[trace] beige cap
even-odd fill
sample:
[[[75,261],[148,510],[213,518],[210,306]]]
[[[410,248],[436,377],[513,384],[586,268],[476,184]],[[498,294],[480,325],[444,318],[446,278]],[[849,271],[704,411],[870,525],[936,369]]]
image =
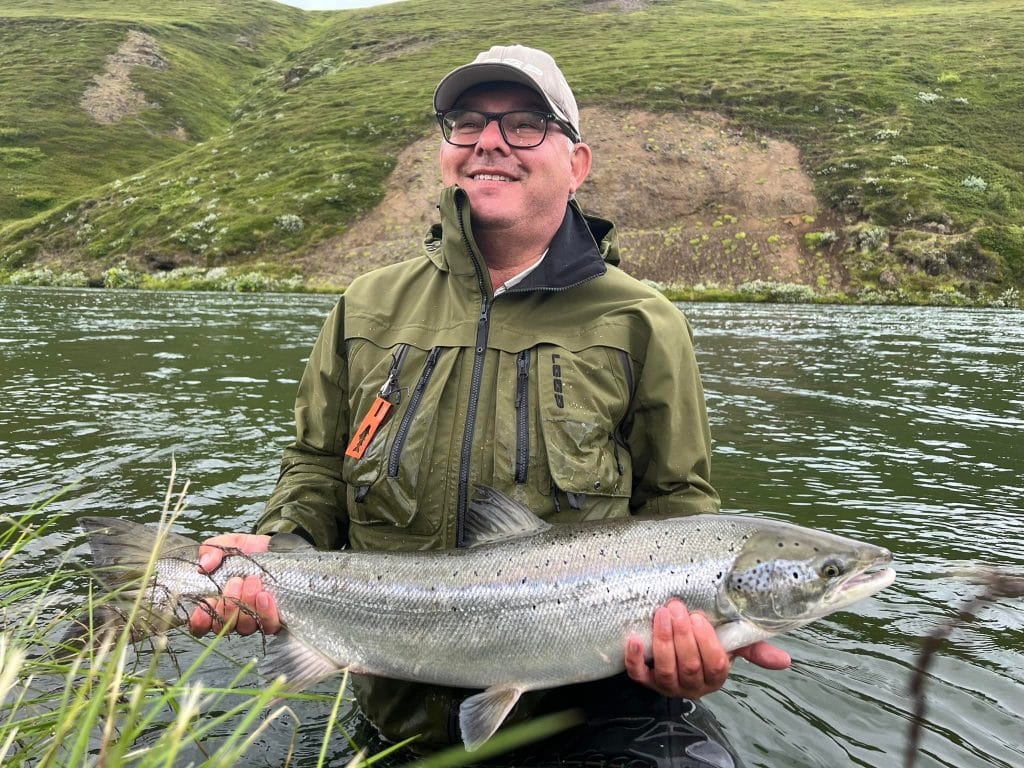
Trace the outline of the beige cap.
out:
[[[552,57],[544,51],[520,45],[494,46],[487,51],[480,53],[472,63],[457,68],[444,77],[435,90],[433,101],[435,110],[439,112],[451,109],[461,94],[473,86],[489,82],[516,82],[531,88],[541,95],[551,111],[561,120],[569,125],[575,133],[574,140],[581,140],[578,107],[571,88]]]

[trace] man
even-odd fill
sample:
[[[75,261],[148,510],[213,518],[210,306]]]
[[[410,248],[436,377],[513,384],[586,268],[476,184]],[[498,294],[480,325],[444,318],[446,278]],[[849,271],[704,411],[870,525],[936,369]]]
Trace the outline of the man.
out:
[[[494,486],[554,523],[636,514],[683,515],[718,511],[719,499],[709,480],[710,434],[687,321],[667,299],[618,270],[617,239],[611,223],[584,215],[573,197],[589,173],[593,155],[581,137],[577,104],[567,82],[549,54],[521,46],[495,47],[443,78],[433,99],[441,129],[441,222],[427,235],[424,257],[371,272],[354,281],[325,324],[306,367],[296,400],[297,441],[284,454],[280,479],[258,526],[259,535],[218,536],[207,543],[261,552],[274,532],[297,532],[321,548],[434,549],[462,546],[464,513],[475,483]],[[633,636],[624,651],[628,677],[665,697],[695,699],[720,688],[732,663],[708,622],[675,600],[655,613],[652,649]],[[355,691],[365,713],[389,740],[420,734],[427,745],[459,741],[456,712],[467,691],[375,678],[359,678]],[[280,621],[272,599],[256,578],[230,582],[212,615],[198,609],[191,618],[194,632],[219,627],[218,615],[242,633],[277,630]],[[790,661],[784,652],[761,642],[738,653],[767,668],[784,668]],[[566,697],[539,692],[526,696],[510,719],[522,718]],[[200,563],[208,571],[219,566],[221,550],[206,545]],[[623,679],[616,686],[639,689]]]

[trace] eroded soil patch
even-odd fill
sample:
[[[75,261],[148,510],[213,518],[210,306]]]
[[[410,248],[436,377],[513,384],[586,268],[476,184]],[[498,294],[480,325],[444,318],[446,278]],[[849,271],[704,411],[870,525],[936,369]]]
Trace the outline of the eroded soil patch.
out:
[[[152,36],[136,30],[129,30],[127,37],[115,53],[108,56],[104,72],[94,76],[94,84],[83,93],[80,102],[81,107],[98,123],[111,124],[138,113],[147,105],[145,94],[131,83],[130,75],[133,68],[143,66],[162,70],[167,68],[168,64],[161,54],[160,47]]]

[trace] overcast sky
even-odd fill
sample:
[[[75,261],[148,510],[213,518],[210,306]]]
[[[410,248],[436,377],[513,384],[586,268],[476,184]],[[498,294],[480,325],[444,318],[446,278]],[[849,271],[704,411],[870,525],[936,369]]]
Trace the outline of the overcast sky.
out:
[[[385,3],[394,2],[399,0],[277,0],[292,6],[308,10],[331,10],[359,8],[373,6]]]

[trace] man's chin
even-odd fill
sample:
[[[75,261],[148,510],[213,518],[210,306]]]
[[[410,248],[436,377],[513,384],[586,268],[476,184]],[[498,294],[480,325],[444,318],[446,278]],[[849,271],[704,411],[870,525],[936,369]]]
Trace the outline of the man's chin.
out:
[[[518,209],[518,202],[509,195],[493,191],[483,190],[471,191],[467,190],[471,207],[473,224],[474,228],[480,226],[501,228],[509,225],[517,219],[509,214]]]

